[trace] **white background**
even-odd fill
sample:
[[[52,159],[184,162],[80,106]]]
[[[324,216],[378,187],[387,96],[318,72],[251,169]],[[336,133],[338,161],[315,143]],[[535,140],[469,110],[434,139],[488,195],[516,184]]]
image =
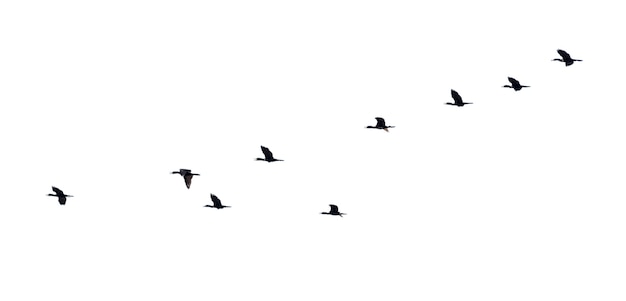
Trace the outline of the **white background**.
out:
[[[234,1],[9,1],[0,2],[0,186],[0,300],[509,300],[624,300],[626,296],[624,157],[624,100],[620,89],[624,71],[623,10],[620,1]],[[584,61],[570,66],[551,61],[559,48]],[[199,173],[188,191],[181,176],[169,172],[185,167]],[[72,195],[64,207],[47,195],[53,185]],[[532,87],[518,92],[503,88],[509,75]],[[395,127],[389,131],[363,129],[379,116]],[[470,105],[461,108],[449,106],[451,88],[457,90]],[[261,144],[285,162],[259,162]],[[220,210],[205,207],[212,192],[231,208]],[[335,203],[346,217],[319,215]]]

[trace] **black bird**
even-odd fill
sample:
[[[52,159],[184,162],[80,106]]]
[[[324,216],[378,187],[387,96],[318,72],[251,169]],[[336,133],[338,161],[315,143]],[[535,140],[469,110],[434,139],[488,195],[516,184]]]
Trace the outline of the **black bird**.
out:
[[[183,177],[187,188],[189,189],[190,187],[193,176],[195,175],[199,176],[199,174],[191,173],[191,170],[185,169],[181,169],[178,171],[174,171],[170,173],[175,174],[179,174]]]
[[[565,51],[560,49],[557,50],[558,54],[562,57],[562,59],[556,58],[552,60],[554,61],[558,61],[565,62],[565,65],[568,66],[572,65],[575,61],[581,61],[583,60],[576,59],[572,59],[570,55]]]
[[[205,205],[204,207],[209,207],[219,209],[225,208],[229,208],[231,206],[223,206],[219,198],[213,194],[211,194],[211,199],[213,203],[213,206],[209,205]]]
[[[445,104],[461,107],[467,104],[473,104],[464,102],[463,101],[461,97],[456,91],[452,89],[451,92],[452,97],[454,101],[454,103],[451,103],[449,102]]]
[[[508,79],[511,84],[512,85],[505,85],[502,87],[512,88],[516,91],[518,91],[525,87],[531,87],[529,86],[521,85],[517,80],[511,77],[508,77]]]
[[[321,214],[333,215],[337,215],[342,217],[342,215],[346,215],[346,213],[340,213],[337,205],[329,204],[330,208],[331,208],[329,212],[321,212]]]
[[[67,195],[60,189],[56,187],[52,186],[52,190],[57,194],[48,194],[48,196],[54,196],[58,197],[58,201],[60,205],[65,205],[67,196],[68,197],[74,197],[71,195]]]
[[[263,153],[265,158],[256,158],[256,160],[271,162],[278,161],[285,161],[281,159],[276,159],[274,158],[272,153],[267,147],[261,146],[261,149]]]
[[[366,128],[382,129],[389,133],[388,128],[393,128],[396,126],[387,126],[384,119],[380,117],[375,117],[376,121],[377,119],[377,124],[374,126],[367,126]]]

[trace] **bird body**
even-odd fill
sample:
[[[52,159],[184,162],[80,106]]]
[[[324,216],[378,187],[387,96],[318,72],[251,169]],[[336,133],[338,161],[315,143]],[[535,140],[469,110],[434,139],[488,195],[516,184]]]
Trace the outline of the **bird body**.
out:
[[[511,77],[508,77],[508,79],[511,84],[512,85],[505,85],[502,87],[512,88],[516,91],[518,91],[525,87],[531,87],[529,86],[521,85],[517,80]]]
[[[559,61],[564,62],[566,66],[570,66],[571,65],[576,61],[581,61],[583,60],[576,59],[572,59],[570,55],[565,51],[560,49],[556,50],[561,57],[561,59],[557,58],[553,59],[553,61]]]
[[[332,215],[337,215],[341,217],[344,215],[346,215],[346,213],[343,213],[339,212],[338,207],[337,205],[331,204],[330,205],[330,211],[328,212],[321,212],[321,214]]]
[[[190,187],[193,176],[195,175],[199,176],[199,174],[192,173],[191,170],[187,169],[179,169],[179,171],[174,171],[170,173],[175,174],[179,174],[183,177],[187,188],[189,189]]]
[[[213,194],[211,194],[211,199],[213,203],[213,206],[209,205],[205,205],[204,207],[209,207],[219,209],[225,208],[229,208],[231,206],[226,206],[222,205],[221,201],[218,197]]]
[[[458,92],[452,89],[451,91],[451,95],[454,101],[454,103],[451,103],[449,102],[445,104],[461,107],[467,104],[473,104],[464,102]]]
[[[382,129],[386,131],[386,132],[390,132],[388,130],[389,128],[393,128],[396,126],[387,126],[385,122],[384,118],[380,117],[376,117],[374,118],[378,121],[377,122],[375,126],[367,126],[366,128]]]
[[[58,201],[60,205],[65,205],[67,196],[68,197],[74,197],[71,195],[67,195],[60,189],[56,187],[52,186],[52,190],[56,193],[54,194],[48,194],[48,196],[53,196],[58,197]]]
[[[264,158],[256,158],[256,160],[261,161],[271,162],[280,161],[285,161],[281,159],[275,159],[272,153],[267,147],[261,146],[261,149],[264,155]]]

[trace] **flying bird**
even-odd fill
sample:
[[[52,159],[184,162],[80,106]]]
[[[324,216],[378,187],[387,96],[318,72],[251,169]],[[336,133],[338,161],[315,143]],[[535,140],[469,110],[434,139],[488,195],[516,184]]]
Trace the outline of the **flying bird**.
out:
[[[278,161],[285,161],[281,159],[275,159],[272,153],[267,147],[261,146],[261,149],[264,155],[264,158],[256,158],[256,160],[271,162]]]
[[[451,95],[454,101],[454,103],[451,103],[449,102],[445,104],[461,107],[467,104],[473,104],[464,102],[463,101],[461,97],[456,91],[452,89],[451,91]]]
[[[333,215],[337,215],[341,217],[343,216],[341,215],[346,215],[346,213],[343,213],[339,212],[338,207],[337,205],[330,204],[330,211],[328,212],[321,212],[321,214]]]
[[[521,85],[518,80],[515,79],[511,77],[508,77],[508,79],[511,84],[512,85],[505,85],[502,87],[512,88],[516,91],[518,91],[525,87],[531,87],[529,86]]]
[[[194,175],[199,176],[199,174],[192,173],[191,170],[185,169],[181,169],[178,171],[174,171],[170,173],[173,174],[179,174],[183,177],[187,188],[189,189],[191,184],[192,179]]]
[[[213,203],[213,206],[209,205],[205,205],[204,207],[209,207],[219,209],[232,207],[230,206],[226,206],[222,205],[221,201],[218,197],[213,194],[211,194],[211,199]]]
[[[570,55],[565,51],[560,49],[557,50],[558,54],[562,57],[562,59],[556,58],[552,60],[555,61],[559,61],[564,62],[566,66],[570,66],[571,65],[576,61],[581,61],[583,60],[576,59],[572,59]]]
[[[380,117],[376,117],[374,118],[378,121],[377,122],[375,126],[367,126],[366,128],[382,129],[389,133],[388,128],[393,128],[396,126],[387,126],[384,119]]]
[[[65,205],[67,196],[68,197],[74,197],[71,195],[67,195],[60,189],[56,187],[52,186],[52,190],[56,193],[54,194],[48,194],[48,196],[54,196],[58,197],[58,201],[60,205]]]

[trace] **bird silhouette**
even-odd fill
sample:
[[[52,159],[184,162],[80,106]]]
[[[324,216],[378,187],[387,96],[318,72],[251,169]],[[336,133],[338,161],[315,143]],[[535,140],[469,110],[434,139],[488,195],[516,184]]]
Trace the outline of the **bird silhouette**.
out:
[[[502,87],[512,88],[516,91],[518,91],[525,87],[531,87],[529,86],[521,85],[517,80],[511,77],[508,77],[508,79],[511,84],[512,85],[505,85]]]
[[[48,194],[48,196],[53,196],[58,197],[58,201],[60,205],[65,205],[67,196],[68,197],[74,197],[71,195],[67,195],[60,189],[56,187],[52,186],[52,190],[56,193],[54,194]]]
[[[376,117],[374,118],[378,121],[377,122],[375,126],[367,126],[366,128],[382,129],[386,131],[386,132],[390,132],[388,130],[389,128],[393,128],[396,126],[387,126],[385,123],[385,122],[384,118],[380,117]]]
[[[256,158],[256,160],[271,162],[280,161],[285,161],[281,159],[275,159],[272,153],[267,147],[261,146],[261,149],[264,155],[264,158]]]
[[[341,217],[348,214],[344,213],[339,212],[338,207],[337,205],[331,204],[330,205],[330,211],[328,212],[321,212],[321,214],[333,215],[337,215]]]
[[[211,199],[213,203],[213,206],[209,205],[205,205],[204,207],[209,207],[219,209],[225,208],[229,208],[231,206],[226,206],[222,205],[221,201],[218,197],[213,194],[211,194]]]
[[[572,59],[570,55],[565,51],[560,49],[557,50],[558,54],[563,58],[561,59],[557,58],[553,59],[553,61],[557,61],[564,62],[566,66],[570,66],[571,65],[576,61],[581,61],[583,60],[576,59]]]
[[[179,174],[183,177],[187,188],[189,189],[191,184],[192,179],[194,175],[199,176],[199,174],[191,173],[191,170],[187,169],[181,169],[178,171],[174,171],[170,173],[173,174]]]
[[[452,89],[451,91],[451,95],[454,101],[454,103],[451,103],[449,102],[445,104],[461,107],[467,104],[473,104],[464,102],[463,101],[461,97],[456,91]]]

